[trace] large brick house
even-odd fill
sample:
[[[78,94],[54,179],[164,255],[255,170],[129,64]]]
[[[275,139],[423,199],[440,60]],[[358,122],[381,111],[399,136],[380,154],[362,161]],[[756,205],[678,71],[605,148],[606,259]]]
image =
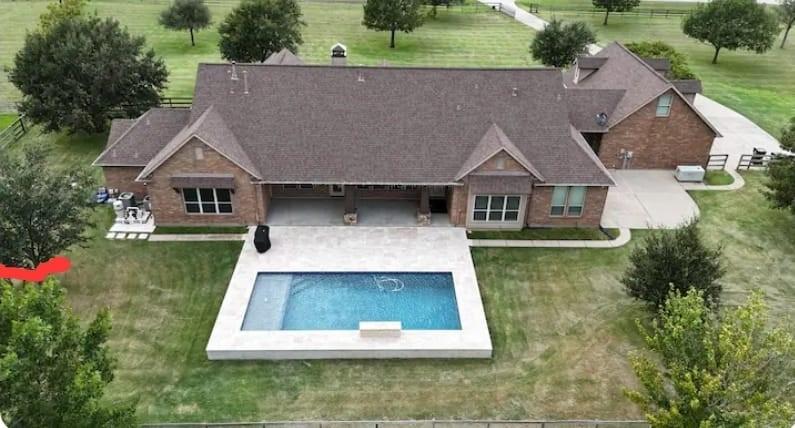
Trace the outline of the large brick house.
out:
[[[607,168],[671,168],[681,164],[705,165],[716,130],[692,107],[692,94],[699,86],[691,82],[671,82],[664,77],[665,62],[640,59],[615,42],[593,57],[580,58],[572,69],[467,69],[340,66],[345,52],[333,51],[332,65],[306,65],[288,51],[279,52],[263,64],[199,64],[192,108],[153,108],[134,120],[114,120],[105,150],[94,163],[103,168],[107,186],[148,196],[158,225],[233,224],[267,223],[270,204],[285,198],[340,198],[345,208],[339,215],[347,223],[356,223],[362,199],[399,199],[416,201],[418,223],[430,222],[431,211],[445,212],[451,224],[473,228],[504,228],[573,226],[598,227],[609,186],[615,185]]]

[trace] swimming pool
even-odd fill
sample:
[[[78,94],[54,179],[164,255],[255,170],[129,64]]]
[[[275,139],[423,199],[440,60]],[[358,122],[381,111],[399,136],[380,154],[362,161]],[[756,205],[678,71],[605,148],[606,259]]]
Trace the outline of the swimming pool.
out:
[[[242,330],[358,330],[360,321],[400,321],[404,330],[460,330],[461,326],[452,275],[450,272],[288,272],[284,273],[258,273],[243,321]]]

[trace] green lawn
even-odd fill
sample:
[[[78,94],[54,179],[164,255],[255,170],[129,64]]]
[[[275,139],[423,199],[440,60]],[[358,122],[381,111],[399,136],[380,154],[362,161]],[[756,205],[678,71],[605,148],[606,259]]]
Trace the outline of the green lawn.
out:
[[[708,185],[714,185],[718,186],[723,185],[729,185],[733,183],[734,179],[731,174],[723,170],[711,170],[706,172],[704,179],[704,182]]]
[[[469,5],[440,10],[437,19],[428,19],[425,25],[411,34],[398,33],[395,49],[388,49],[388,33],[369,31],[361,25],[362,6],[358,4],[327,2],[302,2],[301,6],[307,26],[303,30],[304,43],[300,48],[300,55],[311,63],[329,63],[329,48],[336,42],[346,44],[349,49],[349,63],[374,65],[386,61],[392,64],[475,67],[480,66],[527,66],[533,63],[527,50],[534,31],[501,14],[491,11],[485,6]],[[170,84],[166,94],[173,96],[192,96],[196,67],[199,62],[219,62],[217,25],[237,2],[211,2],[210,7],[213,14],[213,27],[196,35],[197,46],[191,48],[188,33],[168,31],[157,25],[158,14],[169,2],[164,0],[141,2],[92,1],[88,5],[89,10],[96,10],[100,16],[114,16],[130,29],[130,33],[146,36],[148,44],[165,60],[170,72]],[[15,52],[22,46],[26,31],[35,28],[37,20],[47,3],[42,1],[4,2],[0,8],[0,28],[4,29],[0,43],[0,105],[19,98],[19,94],[7,80],[3,67],[12,65]]]
[[[15,114],[0,114],[0,131],[4,130],[4,129],[16,120],[18,116]]]
[[[519,230],[486,230],[470,231],[468,235],[470,239],[480,239],[535,240],[605,240],[614,239],[620,232],[616,229],[606,229],[606,230],[587,228],[526,228]]]
[[[644,234],[638,231],[629,246],[618,249],[474,249],[473,255],[495,350],[493,359],[477,361],[305,361],[283,362],[209,362],[203,352],[240,248],[240,242],[169,243],[114,241],[103,239],[113,215],[106,207],[95,214],[98,224],[86,246],[70,252],[75,268],[62,278],[74,310],[86,319],[102,307],[110,307],[114,324],[110,345],[120,364],[108,392],[111,400],[137,400],[141,421],[186,421],[328,419],[484,418],[623,419],[642,417],[639,411],[622,396],[622,387],[635,383],[625,357],[640,345],[633,321],[645,314],[641,306],[624,295],[619,280],[630,250]],[[760,194],[762,175],[746,174],[747,186],[738,192],[694,192],[701,209],[703,228],[710,242],[724,244],[729,270],[725,283],[724,302],[731,304],[741,300],[754,286],[764,289],[776,317],[788,315],[795,304],[795,219],[791,214],[770,209]],[[42,136],[35,129],[12,148],[17,151],[25,144],[51,144],[56,162],[87,164],[100,150],[103,138]]]
[[[774,136],[778,136],[781,128],[795,113],[795,97],[784,94],[795,94],[795,41],[791,40],[785,49],[779,49],[780,37],[773,49],[762,55],[746,51],[722,51],[717,65],[711,64],[713,50],[710,45],[700,43],[685,36],[681,30],[681,19],[677,17],[663,18],[611,15],[609,25],[602,26],[602,15],[580,14],[561,12],[546,12],[542,9],[540,15],[546,19],[580,20],[589,23],[597,32],[600,43],[604,44],[614,40],[625,42],[662,40],[672,45],[687,56],[690,66],[702,81],[706,95],[746,115]]]

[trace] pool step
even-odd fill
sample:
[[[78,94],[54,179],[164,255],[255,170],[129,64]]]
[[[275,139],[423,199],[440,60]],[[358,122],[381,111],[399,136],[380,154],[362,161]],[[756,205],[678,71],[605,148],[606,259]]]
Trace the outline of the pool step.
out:
[[[291,284],[293,280],[293,274],[268,274],[266,283],[259,284],[260,281],[265,281],[265,277],[259,277],[255,285],[244,320],[242,330],[281,330],[287,303],[290,293]]]

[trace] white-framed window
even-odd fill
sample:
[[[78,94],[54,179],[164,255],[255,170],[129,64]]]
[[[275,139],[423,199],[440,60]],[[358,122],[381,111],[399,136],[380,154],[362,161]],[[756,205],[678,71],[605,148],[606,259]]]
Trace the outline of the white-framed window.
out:
[[[571,217],[578,217],[582,215],[584,204],[586,191],[586,187],[582,186],[556,186],[553,190],[551,204],[550,215],[558,217],[566,216]]]
[[[230,189],[200,188],[183,188],[182,193],[186,212],[192,214],[230,214],[233,212]]]
[[[476,195],[474,199],[474,205],[472,215],[472,220],[476,222],[518,222],[521,205],[521,196],[513,195]]]
[[[656,111],[656,117],[669,117],[670,113],[673,97],[670,93],[659,96]]]

